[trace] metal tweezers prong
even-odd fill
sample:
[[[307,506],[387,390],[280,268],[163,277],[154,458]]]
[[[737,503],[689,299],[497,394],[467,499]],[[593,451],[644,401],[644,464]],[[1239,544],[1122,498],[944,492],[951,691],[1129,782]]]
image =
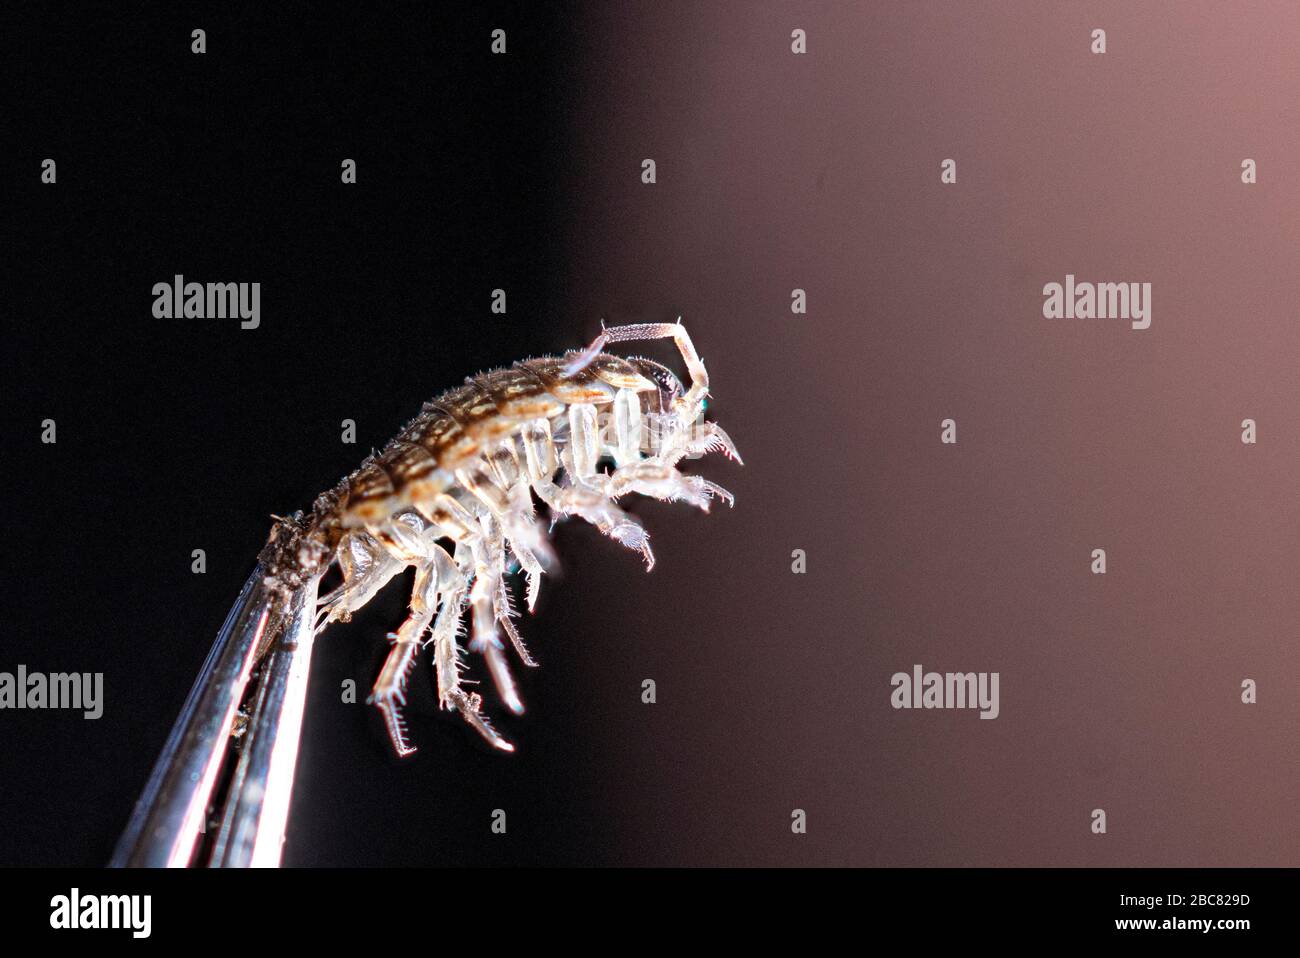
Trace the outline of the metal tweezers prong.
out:
[[[287,627],[260,656],[275,598],[265,585],[265,570],[258,565],[228,615],[158,759],[111,860],[112,867],[276,867],[279,863],[293,786],[314,634],[312,627],[320,578],[310,580],[291,596]],[[249,718],[241,736],[234,733],[242,704]]]

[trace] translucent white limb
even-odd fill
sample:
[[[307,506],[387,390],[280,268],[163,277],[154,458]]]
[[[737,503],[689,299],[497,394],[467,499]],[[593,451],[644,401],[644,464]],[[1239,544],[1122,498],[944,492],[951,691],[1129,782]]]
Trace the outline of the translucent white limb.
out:
[[[533,511],[530,486],[526,478],[522,476],[509,493],[511,505],[507,513],[509,517],[505,530],[506,538],[527,579],[527,605],[531,612],[535,607],[540,587],[540,580],[546,569],[553,567],[556,561],[545,530],[536,519]]]
[[[478,518],[455,497],[447,493],[440,493],[427,503],[416,503],[416,507],[425,517],[436,521],[440,528],[440,532],[458,542],[471,540],[479,534]]]
[[[439,572],[437,560],[433,556],[417,568],[410,606],[410,615],[397,632],[388,636],[393,645],[367,702],[380,708],[392,744],[399,757],[406,757],[417,750],[406,741],[406,726],[400,710],[405,704],[405,687],[408,676],[415,663],[423,637],[434,615],[438,600]]]
[[[566,514],[570,511],[563,502],[563,491],[553,480],[561,464],[548,419],[538,419],[524,426],[522,432],[528,476],[532,488],[538,496],[555,514]],[[592,493],[592,503],[597,504],[600,498],[598,494]]]
[[[523,471],[518,458],[518,453],[513,439],[507,439],[499,443],[485,458],[486,464],[496,485],[503,490],[509,490],[523,478]]]
[[[682,474],[675,467],[647,460],[619,468],[606,479],[606,491],[613,499],[631,492],[635,492],[662,500],[683,501],[696,506],[707,512],[714,496],[730,506],[734,505],[734,496],[722,487],[699,476]]]
[[[471,544],[474,560],[474,575],[470,593],[472,632],[470,648],[483,656],[503,704],[515,714],[522,714],[524,709],[508,667],[497,627],[497,580],[498,572],[482,538]]]
[[[548,481],[552,479],[559,465],[555,452],[549,420],[545,418],[539,418],[524,425],[521,430],[521,438],[525,453],[525,463],[529,480],[535,485],[540,481]]]
[[[555,561],[545,532],[535,518],[528,477],[523,471],[490,470],[486,461],[456,471],[457,479],[492,515],[500,525],[505,538],[528,578],[528,603],[530,610],[535,606],[543,571]],[[503,486],[504,481],[510,481],[513,485]],[[505,559],[503,554],[501,561],[503,571]]]
[[[512,744],[499,734],[481,710],[482,698],[476,693],[468,693],[461,687],[460,674],[462,666],[458,637],[468,584],[465,566],[472,570],[472,560],[468,548],[458,543],[457,559],[462,560],[451,567],[441,594],[441,605],[433,628],[434,664],[440,704],[444,708],[457,712],[493,747],[509,752],[514,750]]]
[[[728,458],[743,466],[743,462],[733,442],[723,429],[714,422],[709,421],[701,423],[690,430],[686,444],[687,455],[702,455],[712,452],[721,452]]]
[[[498,621],[506,632],[512,644],[524,665],[531,668],[536,667],[538,663],[533,659],[512,620],[513,612],[504,577],[498,577],[498,585],[497,594],[494,604]]]
[[[460,651],[457,643],[468,584],[464,574],[454,566],[452,572],[440,596],[440,605],[433,627],[431,642],[434,649],[434,666],[441,707],[450,708],[452,697],[459,691]]]
[[[614,417],[615,441],[610,451],[617,467],[640,461],[643,436],[643,423],[639,393],[629,389],[620,389],[615,396],[614,404]]]
[[[455,470],[454,474],[458,482],[476,498],[489,512],[498,517],[503,514],[508,505],[504,493],[497,485],[487,471],[486,462],[476,461],[471,466],[463,467]]]
[[[530,486],[555,515],[575,515],[593,524],[602,532],[626,547],[641,553],[650,570],[655,562],[648,534],[640,524],[610,502],[603,490],[604,477],[593,474],[587,482],[570,475],[568,485],[561,487],[556,484],[553,477],[560,464],[548,423],[540,419],[522,428]],[[574,466],[566,449],[566,469]]]
[[[410,630],[418,628],[421,632],[428,627],[428,620],[413,623],[409,618],[398,633],[390,633],[389,638],[393,645],[374,688],[367,702],[376,706],[382,714],[390,740],[399,758],[413,754],[417,749],[408,743],[406,736],[406,725],[400,709],[405,705],[405,683],[417,657],[420,646],[418,640],[410,638]]]
[[[332,621],[349,621],[352,613],[364,606],[397,574],[405,568],[405,564],[395,558],[376,540],[365,531],[347,533],[340,542],[337,560],[344,579],[341,585],[319,601],[316,628],[318,632]]]
[[[612,503],[604,489],[607,477],[598,475],[588,482],[575,482],[559,490],[558,508],[565,513],[575,515],[595,525],[597,529],[625,547],[640,553],[646,563],[647,572],[654,567],[655,559],[649,541],[649,534],[639,522]]]
[[[581,479],[590,477],[596,474],[596,464],[599,457],[599,441],[596,406],[588,403],[573,403],[568,408],[570,435],[567,451],[569,457],[568,470],[575,477]]]
[[[505,541],[500,525],[485,523],[486,533],[479,542],[488,565],[492,569],[495,580],[495,589],[493,597],[493,612],[496,620],[507,634],[521,660],[526,666],[536,667],[536,663],[528,651],[513,622],[514,613],[506,580],[507,558]]]

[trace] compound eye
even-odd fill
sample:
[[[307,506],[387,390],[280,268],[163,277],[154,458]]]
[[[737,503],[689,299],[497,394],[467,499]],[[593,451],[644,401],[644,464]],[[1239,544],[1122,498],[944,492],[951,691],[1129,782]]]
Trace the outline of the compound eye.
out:
[[[642,358],[638,358],[633,361],[640,373],[655,383],[658,391],[658,397],[661,411],[666,411],[670,409],[674,401],[684,395],[684,389],[678,377],[667,367],[655,361]]]

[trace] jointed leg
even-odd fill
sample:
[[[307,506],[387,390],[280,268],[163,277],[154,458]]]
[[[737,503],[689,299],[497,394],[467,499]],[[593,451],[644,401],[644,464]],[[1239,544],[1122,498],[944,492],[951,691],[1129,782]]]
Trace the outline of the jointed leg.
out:
[[[540,587],[540,580],[546,569],[554,567],[555,558],[545,531],[534,515],[530,487],[526,478],[521,476],[509,494],[511,508],[508,514],[511,518],[504,529],[506,540],[524,572],[527,580],[527,605],[531,612],[535,607]]]
[[[316,627],[318,632],[332,621],[349,621],[353,612],[361,608],[397,574],[405,568],[404,564],[392,557],[382,545],[366,532],[358,531],[347,534],[339,545],[338,561],[343,577],[342,585],[319,600]]]
[[[707,512],[714,496],[730,505],[734,505],[734,496],[722,487],[699,476],[682,474],[672,466],[647,460],[619,468],[608,477],[606,491],[611,498],[617,498],[630,492],[635,492],[662,500],[684,501],[696,506]]]
[[[458,544],[456,557],[462,561],[452,569],[433,630],[434,660],[440,703],[444,708],[456,711],[491,745],[504,751],[513,751],[513,746],[497,732],[481,709],[482,700],[480,694],[467,692],[461,687],[460,674],[462,666],[460,649],[457,640],[467,590],[466,565],[472,571],[468,548]]]
[[[497,629],[497,584],[498,570],[493,566],[495,557],[487,550],[485,541],[481,538],[472,545],[474,565],[473,581],[470,592],[470,603],[472,611],[472,634],[470,649],[482,654],[501,698],[506,707],[516,714],[522,714],[524,709],[508,667]]]
[[[707,421],[691,427],[686,438],[684,455],[697,456],[717,451],[739,464],[744,464],[733,442],[723,429],[712,421]]]
[[[529,653],[513,622],[514,613],[505,574],[507,564],[506,541],[501,527],[493,523],[485,523],[489,529],[481,541],[484,556],[492,573],[494,591],[492,599],[492,607],[496,622],[500,624],[511,640],[517,654],[526,666],[535,668],[537,664]]]
[[[556,508],[565,513],[579,516],[594,525],[602,532],[629,549],[640,552],[646,564],[647,571],[653,568],[655,560],[649,541],[649,534],[639,522],[613,504],[603,488],[607,477],[598,476],[585,483],[575,483],[560,489]]]
[[[422,638],[433,618],[438,596],[437,563],[432,559],[418,568],[410,604],[411,614],[396,633],[389,635],[393,645],[368,700],[381,710],[391,742],[399,757],[405,757],[417,750],[406,741],[405,724],[400,710],[405,704],[405,683],[418,654]]]
[[[631,517],[617,508],[594,482],[587,482],[571,477],[571,484],[561,488],[555,484],[553,477],[560,464],[547,422],[539,420],[525,428],[523,434],[529,478],[532,487],[555,515],[576,515],[592,523],[601,531],[625,546],[641,553],[649,568],[653,567],[654,559],[645,529]],[[597,482],[604,477],[592,476]]]
[[[501,487],[502,478],[489,473],[486,463],[456,470],[457,479],[492,515],[500,525],[503,534],[528,577],[528,604],[531,611],[535,604],[544,568],[552,563],[553,557],[543,530],[534,518],[534,511],[527,478],[521,471],[512,476],[513,486]]]
[[[620,389],[615,396],[614,404],[614,418],[615,440],[609,450],[618,468],[641,460],[642,428],[642,414],[639,394],[629,389]]]
[[[595,406],[587,403],[574,403],[568,407],[568,414],[570,430],[569,440],[564,452],[566,471],[577,479],[584,479],[596,475],[596,465],[600,455],[598,428],[598,414]]]

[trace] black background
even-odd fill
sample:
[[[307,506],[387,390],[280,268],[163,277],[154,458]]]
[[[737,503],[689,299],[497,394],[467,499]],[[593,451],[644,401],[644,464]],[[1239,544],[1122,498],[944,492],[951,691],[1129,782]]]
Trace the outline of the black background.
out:
[[[564,9],[550,4],[412,5],[399,16],[358,5],[283,3],[235,11],[180,8],[7,12],[20,90],[4,161],[16,194],[10,225],[15,239],[4,324],[7,604],[3,668],[105,673],[105,716],[94,722],[68,711],[10,713],[0,757],[0,864],[105,863],[226,611],[240,589],[275,514],[302,508],[400,428],[427,399],[479,370],[582,345],[599,317],[565,317],[555,283],[557,178],[567,159]],[[285,864],[415,864],[597,861],[607,854],[601,809],[581,786],[595,775],[572,733],[600,720],[584,707],[584,687],[600,678],[575,639],[600,618],[582,605],[582,563],[608,561],[590,528],[557,530],[565,570],[525,628],[545,669],[520,677],[531,714],[502,726],[521,751],[510,758],[486,749],[460,720],[438,712],[427,661],[412,682],[413,761],[396,762],[365,696],[387,649],[382,636],[402,619],[409,574],[317,645]],[[151,288],[179,273],[196,282],[260,282],[261,328],[242,331],[237,320],[154,319]],[[508,809],[511,841],[489,833],[491,809]],[[509,56],[490,55],[490,30],[508,24]],[[508,314],[490,313],[491,289],[508,290]],[[57,186],[39,183],[43,158],[57,160]],[[40,444],[40,422],[57,420],[58,444]],[[342,159],[358,161],[357,185],[340,183]],[[357,681],[359,705],[340,704],[343,680]],[[340,443],[341,420],[357,421],[357,445]],[[190,31],[207,30],[207,54],[192,54]],[[207,550],[207,574],[190,572],[194,548]]]
[[[159,942],[192,943],[195,928],[209,928],[213,940],[283,935],[290,919],[294,944],[373,947],[376,917],[403,919],[443,946],[479,946],[488,938],[499,947],[535,948],[539,940],[569,938],[576,922],[615,933],[645,928],[650,936],[682,934],[717,947],[806,948],[808,924],[841,929],[845,938],[884,934],[927,942],[1027,941],[1169,942],[1182,952],[1206,943],[1220,952],[1239,943],[1284,938],[1290,871],[1278,869],[889,869],[752,869],[496,870],[483,893],[457,894],[453,909],[432,907],[428,922],[413,921],[411,901],[430,878],[424,871],[343,869],[313,871],[131,870],[108,873],[56,868],[36,873],[10,896],[15,928],[36,937],[131,941],[131,930],[50,930],[51,898],[77,887],[82,895],[151,894],[151,938]],[[1160,907],[1120,906],[1120,895],[1236,895],[1245,905]],[[1159,929],[1158,923],[1168,920],[1249,921],[1249,928]],[[1156,921],[1157,928],[1116,928],[1116,920]]]

